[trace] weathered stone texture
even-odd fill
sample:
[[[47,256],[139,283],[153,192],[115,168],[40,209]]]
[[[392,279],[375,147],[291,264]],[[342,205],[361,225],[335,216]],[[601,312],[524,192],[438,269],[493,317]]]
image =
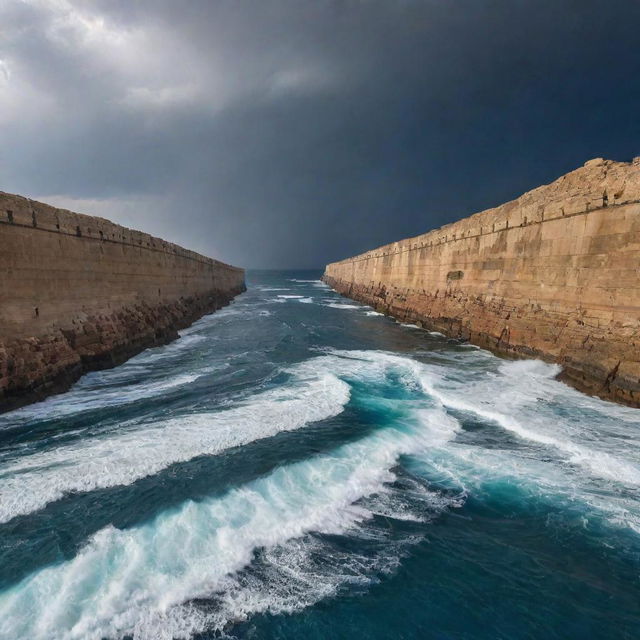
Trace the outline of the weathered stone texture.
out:
[[[399,319],[414,322],[507,355],[539,357],[563,365],[562,378],[584,391],[640,407],[640,161],[621,163],[596,158],[550,184],[535,189],[510,202],[414,238],[405,239],[327,266],[323,279],[342,294],[367,303]]]
[[[18,196],[0,192],[0,377],[0,410],[15,407],[65,389],[85,371],[116,365],[147,347],[167,342],[177,337],[177,331],[201,316],[223,306],[244,289],[244,271],[198,254],[149,235],[122,227],[106,220],[59,209]]]

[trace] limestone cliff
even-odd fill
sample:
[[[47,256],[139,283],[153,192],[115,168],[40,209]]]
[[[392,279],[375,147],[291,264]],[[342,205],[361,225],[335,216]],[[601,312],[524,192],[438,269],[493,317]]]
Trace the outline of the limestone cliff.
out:
[[[150,346],[165,343],[177,337],[177,331],[201,316],[223,306],[244,289],[244,271],[143,233],[125,228],[103,219],[70,212],[18,196],[0,192],[0,375],[0,411],[19,406],[65,389],[85,371],[113,366]]]
[[[541,186],[510,202],[417,237],[403,240],[327,266],[324,280],[341,293],[366,303],[401,320],[417,323],[507,355],[537,357],[562,364],[562,378],[587,392],[635,406],[640,406],[640,157],[627,164],[597,158],[546,186]]]

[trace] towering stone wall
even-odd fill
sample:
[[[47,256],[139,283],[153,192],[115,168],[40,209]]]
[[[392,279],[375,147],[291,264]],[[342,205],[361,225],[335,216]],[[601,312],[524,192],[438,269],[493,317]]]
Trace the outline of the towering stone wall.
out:
[[[177,338],[177,331],[204,314],[220,308],[244,289],[244,271],[143,233],[125,228],[103,219],[70,212],[18,196],[0,192],[0,375],[0,410],[18,406],[66,388],[85,371],[116,365],[142,349]]]
[[[366,303],[403,321],[411,321],[507,355],[538,357],[562,364],[562,377],[582,390],[635,406],[640,406],[640,158],[626,164],[597,158],[548,185],[541,186],[508,203],[416,237],[403,240],[327,266],[324,280],[342,294]]]

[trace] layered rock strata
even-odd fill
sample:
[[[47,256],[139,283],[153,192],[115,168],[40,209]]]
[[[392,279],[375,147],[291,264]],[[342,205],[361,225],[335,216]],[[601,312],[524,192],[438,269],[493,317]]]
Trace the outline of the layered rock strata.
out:
[[[404,321],[416,323],[508,356],[535,357],[561,364],[561,378],[583,391],[633,406],[640,406],[640,157],[629,163],[597,159],[547,185],[541,186],[512,201],[419,236],[402,240],[327,266],[323,279],[339,292]]]
[[[103,219],[70,212],[18,196],[0,192],[0,380],[0,411],[16,407],[67,389],[83,372],[114,366],[148,347],[165,343],[178,337],[178,330],[191,324],[194,320],[227,304],[244,289],[244,271],[143,233],[119,226]]]

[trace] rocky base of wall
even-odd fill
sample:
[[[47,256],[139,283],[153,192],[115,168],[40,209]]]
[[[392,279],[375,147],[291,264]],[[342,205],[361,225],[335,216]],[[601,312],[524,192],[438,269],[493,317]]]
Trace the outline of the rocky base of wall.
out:
[[[233,298],[246,289],[242,287],[232,291],[215,291],[206,295],[189,297],[170,303],[153,306],[142,304],[122,309],[110,315],[94,315],[76,321],[73,328],[60,330],[42,336],[0,341],[0,412],[11,410],[65,391],[86,372],[114,367],[147,348],[165,344],[179,337],[177,331],[187,327],[202,316],[215,311],[230,303]]]
[[[323,280],[340,294],[371,306],[376,310],[400,321],[414,323],[429,330],[439,331],[451,338],[464,340],[503,356],[520,358],[530,357],[560,364],[563,368],[558,378],[584,392],[631,406],[640,407],[640,339],[634,327],[597,326],[585,321],[578,310],[573,314],[558,314],[543,309],[538,305],[524,305],[511,303],[503,298],[488,300],[480,297],[468,296],[458,289],[432,293],[407,290],[388,290],[382,285],[368,287],[336,279],[325,274]]]

